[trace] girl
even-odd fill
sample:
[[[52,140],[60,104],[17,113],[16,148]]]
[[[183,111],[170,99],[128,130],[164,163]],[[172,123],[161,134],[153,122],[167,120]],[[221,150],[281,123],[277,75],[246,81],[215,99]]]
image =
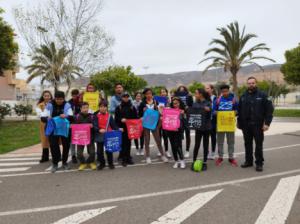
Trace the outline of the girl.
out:
[[[43,150],[42,149],[42,154],[40,162],[41,163],[48,161],[49,161],[49,141],[47,136],[45,136],[45,128],[46,124],[44,122],[40,121],[40,138]],[[44,112],[47,105],[52,99],[53,98],[51,92],[47,90],[46,90],[44,91],[43,91],[42,95],[39,100],[37,104],[36,110],[37,116],[41,118],[42,117]]]
[[[136,155],[144,155],[143,149],[144,143],[144,135],[142,135],[140,139],[141,140],[135,139],[134,140],[137,152],[136,151]],[[136,92],[135,95],[135,100],[133,101],[133,105],[136,109],[138,114],[139,114],[139,107],[142,101],[142,93],[140,92]],[[140,143],[140,149],[139,146],[139,141]]]
[[[178,109],[181,111],[180,118],[180,128],[176,131],[165,131],[167,134],[170,140],[172,151],[175,162],[173,168],[178,168],[180,165],[180,168],[184,169],[186,167],[185,163],[182,149],[183,129],[183,116],[185,113],[185,108],[183,102],[178,97],[174,97],[171,101],[170,106],[172,108]],[[178,161],[178,156],[180,160],[180,162],[178,162]]]
[[[195,97],[196,101],[193,103],[192,108],[194,108],[198,109],[202,111],[202,116],[204,116],[203,122],[204,124],[202,128],[203,129],[196,130],[195,139],[195,144],[193,157],[193,161],[194,163],[197,159],[199,149],[200,147],[202,137],[203,139],[203,144],[204,154],[203,165],[202,170],[205,171],[207,170],[207,162],[208,152],[209,142],[209,138],[211,127],[211,103],[208,95],[205,91],[204,89],[197,89],[195,92]]]
[[[150,141],[150,133],[151,131],[159,151],[161,154],[161,158],[164,162],[168,162],[168,160],[162,147],[161,142],[160,135],[159,137],[160,124],[158,123],[156,128],[155,130],[151,130],[146,128],[144,128],[145,148],[146,156],[146,162],[147,164],[151,164],[150,151],[149,147]],[[148,109],[158,110],[158,106],[157,102],[153,99],[153,93],[152,89],[148,88],[146,88],[143,92],[144,98],[139,108],[139,117],[143,117],[144,112]]]

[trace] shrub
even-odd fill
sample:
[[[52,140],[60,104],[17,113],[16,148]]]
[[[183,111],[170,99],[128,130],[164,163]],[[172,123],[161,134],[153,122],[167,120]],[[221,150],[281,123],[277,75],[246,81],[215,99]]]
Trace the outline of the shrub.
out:
[[[18,105],[16,104],[13,109],[14,109],[15,113],[19,116],[22,116],[24,121],[26,121],[28,116],[28,115],[32,113],[32,105],[21,105],[23,104]]]
[[[3,104],[1,105],[0,103],[0,123],[4,118],[4,117],[11,114],[11,108],[9,104]]]

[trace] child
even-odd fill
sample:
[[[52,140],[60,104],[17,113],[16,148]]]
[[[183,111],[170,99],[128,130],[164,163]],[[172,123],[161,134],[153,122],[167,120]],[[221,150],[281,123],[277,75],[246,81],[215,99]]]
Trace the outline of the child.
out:
[[[144,154],[143,150],[144,144],[144,136],[143,133],[140,139],[134,139],[134,141],[136,148],[137,152],[136,153],[136,155],[140,156],[139,155],[143,156]],[[142,93],[140,92],[136,92],[135,95],[135,100],[133,101],[133,105],[136,109],[139,116],[139,107],[142,101]],[[139,141],[140,143],[140,148],[139,145]]]
[[[108,105],[106,101],[102,100],[99,105],[99,111],[95,112],[94,127],[97,127],[93,130],[95,130],[95,141],[97,144],[97,159],[99,163],[98,167],[97,168],[98,170],[102,170],[106,165],[104,164],[106,163],[104,155],[104,133],[107,131],[116,130],[118,129],[113,118],[108,112]],[[110,169],[114,169],[115,167],[113,163],[113,153],[106,151],[106,155],[108,163]]]
[[[217,99],[215,104],[214,105],[213,110],[216,115],[218,111],[234,111],[236,115],[237,114],[238,104],[236,99],[233,93],[230,93],[229,89],[230,89],[229,85],[223,84],[225,85],[220,86],[221,94],[221,96]],[[223,161],[223,157],[224,151],[223,152],[225,136],[226,135],[228,147],[229,161],[231,165],[236,167],[238,166],[237,162],[234,158],[234,150],[235,136],[235,132],[217,132],[217,136],[218,148],[219,157],[216,161],[216,166],[220,166]]]
[[[129,119],[136,119],[138,118],[137,113],[137,111],[133,105],[132,105],[129,94],[125,91],[122,95],[121,100],[121,104],[116,108],[115,112],[115,116],[116,124],[123,130],[122,137],[122,149],[120,153],[120,158],[122,158],[122,164],[125,168],[128,165],[133,165],[134,163],[130,154],[131,146],[131,141],[128,137],[128,133],[126,125],[126,120]]]
[[[211,105],[208,94],[206,93],[204,89],[197,89],[195,92],[195,97],[196,101],[193,104],[192,108],[196,108],[204,112],[202,116],[204,116],[203,121],[204,124],[202,129],[198,130],[196,130],[195,137],[195,144],[193,156],[193,161],[194,163],[197,159],[199,149],[200,147],[202,137],[203,139],[204,158],[203,161],[202,171],[206,171],[207,169],[207,161],[208,153],[209,141],[209,137],[211,126]],[[193,168],[193,163],[192,166]]]
[[[96,170],[97,167],[95,163],[95,151],[93,131],[94,116],[91,114],[89,114],[89,105],[87,102],[83,102],[80,107],[80,111],[81,111],[75,118],[75,124],[90,124],[91,128],[91,140],[89,145],[87,145],[88,158],[86,160],[83,154],[85,146],[83,145],[77,145],[77,157],[80,163],[79,169],[77,170],[81,171],[87,168],[88,164],[92,170]]]
[[[158,123],[156,128],[155,130],[151,130],[146,128],[144,128],[145,148],[146,154],[146,162],[147,164],[151,164],[150,151],[149,147],[150,141],[150,133],[151,131],[155,141],[161,156],[161,158],[164,162],[168,162],[168,160],[162,147],[161,142],[160,135],[159,137],[160,124]],[[139,108],[139,117],[142,118],[144,113],[147,109],[151,109],[158,110],[157,102],[153,99],[153,93],[152,89],[148,88],[147,88],[143,91],[144,97],[144,98]]]
[[[185,110],[184,112],[185,107],[182,101],[177,97],[173,97],[175,98],[172,98],[170,106],[172,108],[178,109],[181,111],[180,118],[180,128],[176,131],[166,131],[170,140],[172,150],[174,159],[175,161],[173,168],[178,168],[180,164],[180,168],[184,169],[186,167],[184,159],[184,157],[182,149],[183,127],[183,116],[185,112]],[[180,160],[180,162],[178,162],[178,161],[178,156]]]
[[[52,161],[53,165],[51,169],[52,173],[56,172],[58,168],[58,163],[61,159],[62,161],[62,168],[66,170],[70,168],[67,162],[68,158],[70,143],[70,138],[68,137],[58,135],[54,135],[54,133],[53,133],[49,136],[50,148],[52,157]],[[55,99],[48,103],[46,107],[46,112],[42,120],[47,123],[47,119],[57,117],[71,119],[73,115],[72,109],[69,103],[65,101],[65,96],[64,92],[60,91],[56,91],[54,97]],[[61,156],[60,148],[59,143],[60,145],[60,140],[61,141],[63,148],[63,155]]]

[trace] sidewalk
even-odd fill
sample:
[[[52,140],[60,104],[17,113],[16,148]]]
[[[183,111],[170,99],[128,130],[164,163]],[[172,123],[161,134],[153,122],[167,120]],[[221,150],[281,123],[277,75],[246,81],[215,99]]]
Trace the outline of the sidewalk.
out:
[[[35,144],[37,145],[30,146],[23,148],[12,151],[4,154],[0,155],[0,159],[2,157],[15,157],[32,156],[41,156],[42,151],[42,147],[41,144]]]

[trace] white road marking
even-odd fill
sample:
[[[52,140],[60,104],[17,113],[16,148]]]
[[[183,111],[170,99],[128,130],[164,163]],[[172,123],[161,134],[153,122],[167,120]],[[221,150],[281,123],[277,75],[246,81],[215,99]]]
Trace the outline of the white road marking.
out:
[[[38,157],[27,157],[25,158],[0,158],[0,162],[11,161],[31,161],[35,160],[38,161],[42,158]]]
[[[106,207],[97,209],[93,209],[79,212],[53,223],[54,224],[79,224],[87,221],[103,213],[116,207],[117,206],[114,206],[110,207]]]
[[[207,203],[222,191],[222,189],[220,190],[212,191],[203,193],[199,193],[190,198],[166,214],[162,216],[156,221],[155,221],[150,224],[179,224],[181,223],[193,214]]]
[[[289,177],[281,179],[279,183],[269,199],[263,210],[257,220],[255,224],[263,224],[267,223],[278,224],[282,224],[286,223],[286,220],[290,212],[293,203],[300,185],[300,175],[297,176]]]
[[[0,155],[0,158],[12,158],[27,157],[33,157],[37,156],[35,157],[39,158],[41,157],[41,153],[21,153],[23,154],[15,153],[8,153],[10,154],[6,154]]]
[[[25,214],[41,212],[57,210],[62,209],[79,207],[99,205],[99,204],[112,203],[140,199],[160,196],[167,195],[171,195],[176,193],[180,193],[192,191],[196,191],[204,189],[212,188],[221,187],[228,185],[234,185],[254,181],[283,176],[287,175],[291,175],[296,173],[300,173],[300,169],[295,169],[297,170],[293,170],[264,175],[247,178],[238,179],[227,181],[212,184],[189,187],[159,192],[155,192],[137,195],[126,196],[114,198],[99,200],[84,202],[69,204],[56,205],[45,207],[33,208],[27,209],[15,210],[0,212],[0,217],[5,216],[21,214]]]
[[[40,163],[36,162],[6,162],[4,163],[0,163],[0,167],[16,166],[24,166],[33,165],[37,165]]]
[[[25,171],[31,168],[32,167],[19,167],[17,168],[8,168],[0,169],[0,173],[12,172],[16,172]]]

